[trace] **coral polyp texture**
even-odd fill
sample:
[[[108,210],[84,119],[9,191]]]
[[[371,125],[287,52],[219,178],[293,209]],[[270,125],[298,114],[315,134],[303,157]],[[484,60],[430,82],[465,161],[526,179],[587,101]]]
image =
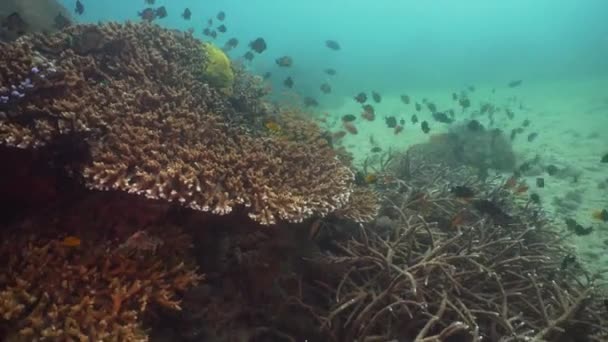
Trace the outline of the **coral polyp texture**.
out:
[[[181,233],[176,227],[166,227],[155,236],[143,231],[135,233],[132,237],[121,243],[106,240],[101,232],[88,232],[81,245],[77,238],[30,231],[20,231],[16,234],[3,233],[0,248],[0,257],[8,262],[0,268],[0,321],[12,331],[6,338],[11,341],[147,341],[148,337],[142,326],[143,317],[149,307],[155,305],[171,310],[182,310],[176,295],[197,284],[203,277],[196,273],[190,262],[185,262],[189,248],[189,238]]]
[[[224,214],[243,207],[252,219],[262,224],[273,224],[279,221],[298,222],[310,216],[324,216],[346,205],[352,192],[353,172],[339,161],[327,140],[319,139],[307,143],[283,137],[260,134],[261,129],[243,124],[248,115],[259,115],[259,108],[263,108],[260,89],[236,89],[233,95],[228,95],[205,82],[206,55],[201,53],[201,42],[191,36],[164,29],[152,24],[128,24],[79,25],[51,35],[25,36],[15,42],[1,45],[3,53],[0,59],[0,144],[26,149],[43,147],[52,149],[90,189],[118,190],[177,203],[198,210]],[[239,80],[239,72],[234,84],[251,84]],[[63,160],[74,155],[80,156],[75,160]]]

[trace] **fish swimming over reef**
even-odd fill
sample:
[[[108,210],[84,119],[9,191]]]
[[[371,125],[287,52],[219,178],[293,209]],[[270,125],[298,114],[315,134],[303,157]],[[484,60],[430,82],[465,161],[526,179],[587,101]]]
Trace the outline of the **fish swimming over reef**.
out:
[[[388,128],[395,128],[397,125],[397,118],[396,120],[395,116],[390,116],[385,118],[385,123],[386,123]]]
[[[79,14],[77,15],[81,15],[83,14],[85,10],[84,6],[80,0],[77,0],[75,6],[75,13]]]
[[[254,56],[253,52],[251,51],[247,51],[243,56],[246,60],[251,61],[253,60]]]
[[[430,128],[428,122],[426,121],[422,121],[421,124],[421,128],[424,133],[427,134],[430,132]]]
[[[260,37],[250,42],[249,47],[254,51],[259,54],[260,54],[266,50],[267,49],[267,45],[264,39]]]
[[[216,15],[218,16],[216,16],[219,21],[223,21],[224,20],[226,16],[225,12],[221,11]]]
[[[319,104],[316,99],[315,99],[311,97],[305,97],[304,99],[304,103],[305,107],[317,107]]]
[[[237,47],[239,42],[237,38],[231,38],[225,43],[224,48],[224,49],[229,50],[233,49]]]
[[[72,22],[70,20],[60,13],[56,15],[54,19],[54,26],[55,28],[60,30],[72,25]]]
[[[287,77],[283,82],[284,86],[288,88],[292,88],[294,84],[294,82],[291,76]]]
[[[356,101],[363,104],[364,103],[367,101],[367,95],[363,92],[361,92],[354,97],[355,101]]]
[[[321,83],[320,89],[324,94],[328,94],[331,93],[332,89],[330,85],[327,83],[323,83],[322,85]]]
[[[325,44],[328,48],[333,50],[336,51],[341,49],[340,45],[337,41],[333,40],[326,40]]]
[[[408,105],[410,104],[410,97],[408,95],[404,94],[400,96],[401,101],[405,104]]]
[[[292,57],[288,56],[283,56],[281,57],[276,59],[275,62],[278,66],[283,67],[291,67],[293,63],[293,61]]]
[[[166,6],[161,6],[155,10],[156,16],[160,19],[162,19],[168,16],[167,11],[165,7]]]
[[[191,18],[191,14],[192,14],[189,8],[186,8],[182,14],[182,17],[186,20],[190,20]]]
[[[382,98],[380,94],[378,92],[372,91],[372,100],[373,98],[374,102],[379,103],[381,102]]]
[[[337,70],[330,68],[328,68],[324,70],[325,73],[331,76],[335,76],[337,72],[335,71]]]
[[[217,31],[219,31],[221,33],[226,33],[227,31],[227,27],[223,24],[222,24],[217,27]]]
[[[516,80],[512,81],[508,83],[508,87],[512,88],[520,86],[523,82],[522,80]]]

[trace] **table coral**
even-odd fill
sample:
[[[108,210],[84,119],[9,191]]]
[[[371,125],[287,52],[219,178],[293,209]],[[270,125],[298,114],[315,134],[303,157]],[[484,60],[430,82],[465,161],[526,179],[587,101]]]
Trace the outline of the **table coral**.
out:
[[[298,222],[312,216],[325,216],[348,203],[353,184],[353,173],[340,160],[324,138],[307,142],[257,134],[256,128],[233,123],[245,121],[233,118],[248,116],[247,108],[234,108],[230,97],[204,82],[205,55],[200,53],[201,42],[188,35],[166,30],[153,24],[74,25],[57,34],[29,36],[2,46],[3,54],[0,60],[0,129],[0,144],[27,149],[50,145],[60,149],[68,149],[85,146],[76,166],[69,167],[91,189],[124,191],[155,199],[178,203],[186,207],[224,215],[236,208],[243,208],[252,219],[262,224],[273,224],[279,221]]]

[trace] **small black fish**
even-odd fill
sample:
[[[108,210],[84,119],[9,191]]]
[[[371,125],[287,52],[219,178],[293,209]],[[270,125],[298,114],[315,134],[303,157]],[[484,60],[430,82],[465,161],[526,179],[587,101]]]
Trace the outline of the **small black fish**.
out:
[[[206,36],[210,36],[211,30],[212,29],[206,28],[204,29],[203,30],[203,34]]]
[[[528,142],[531,142],[535,140],[538,135],[538,133],[534,132],[532,133],[530,133],[527,138]]]
[[[420,104],[419,103],[415,103],[415,108],[417,112],[420,112],[422,108]]]
[[[477,200],[473,202],[473,206],[480,212],[488,215],[497,220],[503,221],[503,222],[511,220],[511,217],[507,214],[495,203],[489,200]]]
[[[182,16],[185,20],[190,20],[191,18],[191,14],[192,14],[190,10],[188,9],[190,8],[186,8],[183,13]]]
[[[453,122],[454,120],[448,116],[448,115],[443,112],[433,112],[432,115],[435,120],[439,122],[449,124]]]
[[[217,31],[213,30],[211,30],[210,34],[208,35],[214,39],[217,38]]]
[[[467,123],[467,128],[472,131],[476,131],[475,132],[484,130],[484,126],[477,120],[473,119]]]
[[[225,12],[221,11],[216,15],[218,16],[216,16],[218,20],[222,21],[224,20],[226,15],[225,16]]]
[[[382,149],[380,147],[376,146],[374,147],[372,147],[371,150],[372,153],[378,153],[382,151]]]
[[[237,38],[231,38],[225,43],[224,48],[228,50],[229,50],[237,47],[239,42]]]
[[[435,113],[437,110],[437,108],[435,104],[431,102],[428,102],[427,105],[427,107],[431,113]]]
[[[361,92],[355,96],[354,99],[358,102],[363,104],[364,103],[367,101],[367,95],[363,92]]]
[[[463,109],[466,109],[470,107],[471,103],[469,98],[465,97],[461,97],[459,101],[459,103]]]
[[[54,19],[54,27],[60,30],[65,28],[71,25],[72,23],[70,20],[60,13],[56,15]]]
[[[272,73],[270,72],[265,72],[263,75],[263,79],[265,80],[269,79],[272,75]]]
[[[455,186],[449,191],[454,195],[459,198],[471,198],[475,196],[475,194],[474,190],[467,186]]]
[[[75,13],[79,14],[77,15],[81,15],[83,14],[85,10],[84,6],[80,0],[77,0],[76,2],[75,9]]]
[[[326,83],[324,83],[320,86],[320,90],[325,94],[327,94],[331,93],[331,89],[332,90],[330,85]]]
[[[207,24],[209,27],[213,25],[213,20],[214,19],[210,18],[207,20]]]
[[[568,267],[571,264],[575,262],[576,262],[576,256],[575,256],[571,254],[567,254],[563,259],[561,263],[560,268],[561,271],[565,271]]]
[[[523,81],[521,80],[515,80],[513,81],[512,81],[508,83],[508,87],[512,88],[517,87],[521,85]]]
[[[247,51],[244,55],[243,57],[247,60],[250,61],[252,61],[254,57],[254,55],[252,51]]]
[[[405,120],[404,119],[400,119],[399,122],[399,123],[401,126],[405,125]]]
[[[536,193],[532,193],[530,196],[530,201],[536,204],[540,204],[541,200],[540,201],[540,196]]]
[[[458,99],[458,95],[456,93],[452,93],[452,97],[453,101],[457,101]]]
[[[351,114],[345,114],[347,115],[343,115],[341,119],[345,122],[351,122],[356,120],[356,116]]]
[[[395,128],[397,125],[397,120],[394,116],[390,116],[390,117],[385,118],[385,121],[388,127],[391,128]]]
[[[227,31],[227,29],[225,25],[223,24],[222,24],[218,26],[217,29],[218,31],[222,33],[226,33]]]
[[[156,19],[156,13],[155,9],[151,8],[147,8],[140,12],[138,12],[138,14],[142,19],[143,20],[150,22]]]
[[[289,56],[283,56],[275,60],[276,64],[281,67],[291,67],[293,63],[293,59]]]
[[[27,30],[28,25],[21,17],[17,12],[13,12],[13,13],[7,16],[1,23],[1,27],[5,28],[12,33],[18,36],[25,34]]]
[[[335,76],[337,72],[335,71],[337,70],[330,68],[328,68],[324,70],[325,73],[331,76]]]
[[[374,91],[371,92],[373,100],[377,103],[380,103],[382,99],[381,95],[378,93]]]
[[[326,47],[328,47],[328,48],[336,51],[341,49],[340,45],[337,41],[331,40],[327,40],[325,43]]]
[[[145,3],[148,4],[153,5],[155,2],[155,0],[145,0]]]
[[[304,103],[305,107],[316,107],[319,105],[315,98],[309,97],[305,97],[304,99]]]
[[[250,42],[249,46],[251,49],[259,54],[266,50],[267,46],[265,41],[263,38],[259,37],[260,38],[257,38],[251,42]]]
[[[404,104],[409,105],[410,103],[410,97],[407,95],[405,94],[400,96],[401,100]]]
[[[419,121],[417,116],[418,115],[414,114],[411,116],[411,120],[412,124],[416,124]]]
[[[292,88],[294,84],[294,82],[292,78],[291,77],[287,77],[283,82],[284,86],[288,88]]]
[[[165,7],[166,6],[162,6],[158,8],[155,11],[156,16],[160,19],[167,17],[167,11]]]
[[[544,183],[544,179],[545,178],[540,177],[536,178],[536,183],[537,187],[542,188],[544,187],[545,181]]]
[[[559,169],[554,165],[548,165],[546,168],[547,173],[551,176],[552,176],[558,173],[559,171]]]
[[[511,109],[507,108],[506,110],[505,108],[505,113],[510,120],[512,120],[513,119],[515,115],[513,111]]]
[[[603,163],[608,163],[608,153],[607,153],[601,158],[600,162]]]
[[[428,122],[426,121],[422,121],[421,124],[421,128],[424,133],[427,134],[430,132],[430,128]]]
[[[591,226],[586,228],[574,220],[569,218],[570,219],[566,219],[566,223],[569,230],[573,232],[578,236],[583,236],[591,234],[593,231],[593,227]]]
[[[530,120],[527,119],[522,122],[522,127],[528,127],[530,124]]]
[[[374,107],[370,104],[366,104],[362,106],[362,107],[364,111],[373,115],[375,114],[375,110]]]

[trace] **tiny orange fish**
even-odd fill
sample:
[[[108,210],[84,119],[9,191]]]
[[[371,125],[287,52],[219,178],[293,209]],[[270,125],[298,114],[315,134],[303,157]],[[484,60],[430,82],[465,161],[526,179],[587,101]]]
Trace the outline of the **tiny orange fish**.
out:
[[[521,183],[520,183],[518,187],[512,191],[516,194],[522,194],[526,192],[529,188],[528,185],[523,182]]]
[[[592,213],[592,217],[597,220],[605,222],[608,222],[608,210],[604,209],[603,210],[599,210],[595,211]]]
[[[397,125],[394,129],[394,134],[397,135],[401,132],[403,131],[403,126],[399,125]]]
[[[365,182],[368,184],[372,184],[377,182],[377,175],[372,173],[365,176]]]
[[[505,188],[509,189],[514,188],[517,184],[517,177],[513,176],[512,176],[505,182]]]
[[[61,243],[63,246],[70,247],[77,247],[81,245],[81,241],[78,237],[72,236],[68,236],[64,238]]]

